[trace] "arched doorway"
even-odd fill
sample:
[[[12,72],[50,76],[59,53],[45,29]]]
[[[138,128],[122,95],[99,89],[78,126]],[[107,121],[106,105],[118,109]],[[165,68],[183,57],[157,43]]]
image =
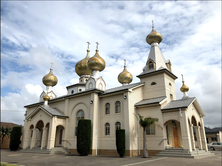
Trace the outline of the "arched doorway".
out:
[[[58,147],[63,146],[63,142],[64,132],[64,127],[60,125],[56,127],[56,132],[55,143],[55,147]]]
[[[164,125],[166,128],[167,143],[169,147],[174,148],[184,147],[183,146],[182,142],[181,129],[180,122],[179,122],[175,120],[168,120],[168,121],[164,123]]]
[[[195,148],[197,148],[197,132],[195,128],[197,126],[197,122],[194,116],[192,116],[191,121],[191,123],[193,127],[193,133],[195,144]]]
[[[41,121],[37,121],[39,122],[37,123],[35,128],[39,130],[35,131],[37,132],[36,135],[36,141],[34,146],[37,147],[41,147],[42,137],[44,124],[42,120],[39,120]]]

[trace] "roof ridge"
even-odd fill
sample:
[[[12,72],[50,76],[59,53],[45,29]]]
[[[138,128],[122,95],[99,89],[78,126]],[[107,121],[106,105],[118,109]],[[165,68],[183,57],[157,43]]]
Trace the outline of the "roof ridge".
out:
[[[122,86],[120,86],[112,88],[106,90],[105,92],[109,90],[115,89],[116,88],[123,87],[128,88],[126,87],[131,86],[135,84],[141,84],[145,82],[138,82],[136,83],[130,84]]]

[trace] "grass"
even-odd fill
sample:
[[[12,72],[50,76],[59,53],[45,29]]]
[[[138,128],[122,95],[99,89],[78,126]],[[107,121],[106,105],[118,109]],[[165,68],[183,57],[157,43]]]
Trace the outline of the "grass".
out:
[[[1,163],[1,165],[0,166],[19,166],[14,164]]]

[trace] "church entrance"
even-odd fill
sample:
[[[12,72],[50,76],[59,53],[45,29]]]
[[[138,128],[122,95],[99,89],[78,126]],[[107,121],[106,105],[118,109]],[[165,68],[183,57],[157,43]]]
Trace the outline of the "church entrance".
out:
[[[64,127],[62,126],[57,126],[56,129],[56,134],[55,143],[55,147],[59,147],[63,146],[63,142],[64,132]]]
[[[174,148],[178,148],[182,147],[182,142],[181,129],[180,122],[179,122],[175,120],[170,120],[166,122],[165,122],[164,126],[166,127],[166,131],[167,141],[168,147]]]
[[[43,129],[44,125],[42,120],[38,121],[38,123],[36,125],[37,132],[36,130],[37,133],[36,134],[36,141],[34,146],[37,147],[41,147],[42,137]]]
[[[174,143],[174,147],[177,148],[179,147],[178,137],[177,128],[175,125],[173,128],[173,131]]]

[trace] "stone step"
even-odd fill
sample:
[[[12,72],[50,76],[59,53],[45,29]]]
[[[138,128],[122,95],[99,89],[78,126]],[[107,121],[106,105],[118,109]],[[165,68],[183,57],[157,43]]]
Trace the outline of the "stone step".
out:
[[[69,152],[68,148],[62,147],[56,147],[52,148],[50,153],[51,155],[56,154],[70,154],[70,150]]]
[[[208,156],[212,156],[216,154],[211,153],[210,154],[206,154],[192,155],[191,154],[189,155],[173,154],[174,155],[170,154],[157,154],[158,157],[169,157],[184,158],[199,158]]]
[[[186,149],[178,148],[173,149],[170,148],[166,149],[158,154],[156,155],[159,157],[170,157],[185,158],[200,158],[206,156],[210,156],[214,155],[214,154],[210,152],[206,152],[205,150],[197,150],[190,152]]]
[[[31,149],[28,148],[20,150],[20,152],[25,153],[35,153],[46,154],[50,154],[50,151],[52,150],[46,149],[37,148],[33,148]]]

